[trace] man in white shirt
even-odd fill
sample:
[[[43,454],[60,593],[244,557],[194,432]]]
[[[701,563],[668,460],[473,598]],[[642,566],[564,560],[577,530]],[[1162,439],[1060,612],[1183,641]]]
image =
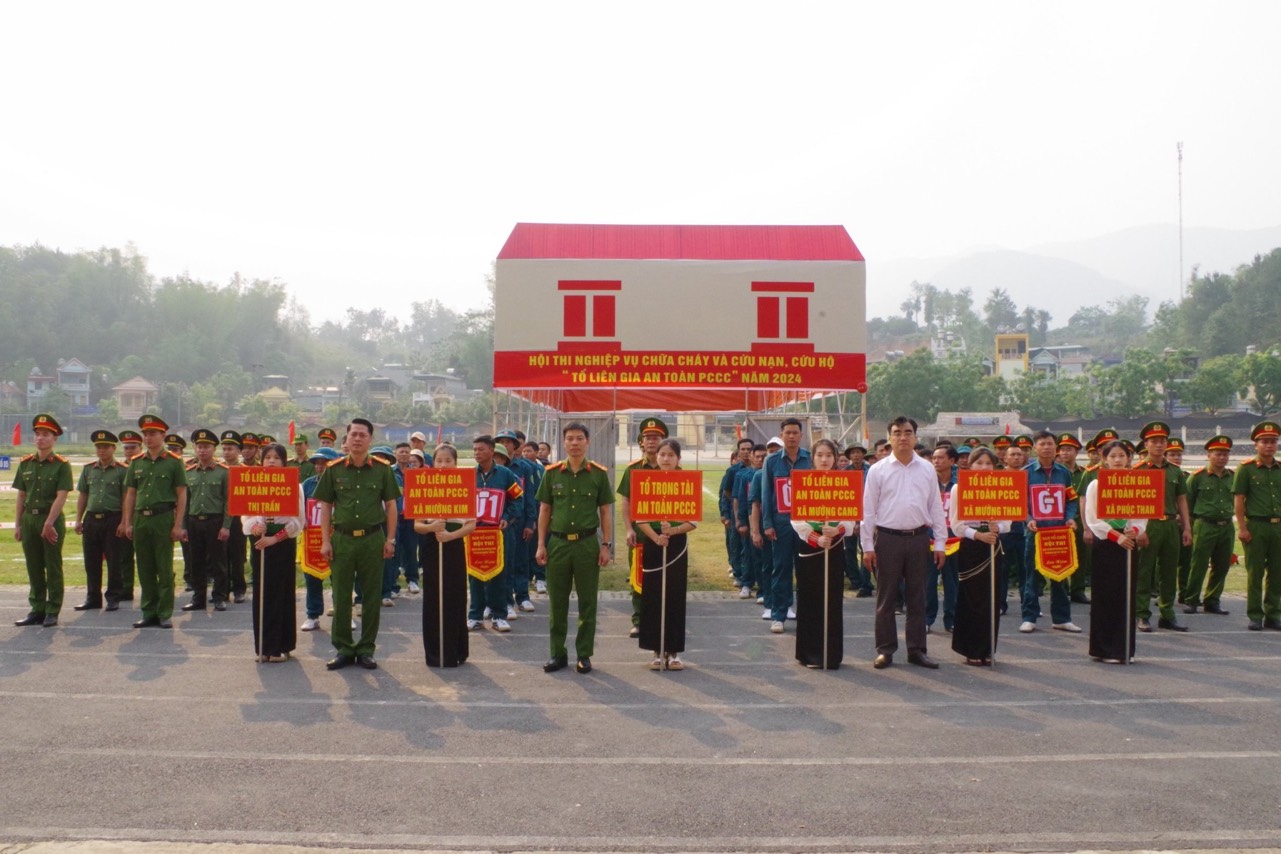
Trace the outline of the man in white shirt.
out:
[[[902,415],[891,422],[888,428],[890,455],[871,466],[865,484],[861,540],[866,567],[877,576],[877,598],[875,632],[877,652],[874,667],[881,670],[889,666],[898,647],[895,607],[900,581],[904,586],[906,639],[909,663],[935,670],[938,665],[926,655],[925,594],[926,561],[921,558],[929,548],[929,528],[934,530],[934,564],[941,569],[944,563],[947,525],[933,465],[916,454],[917,422]]]

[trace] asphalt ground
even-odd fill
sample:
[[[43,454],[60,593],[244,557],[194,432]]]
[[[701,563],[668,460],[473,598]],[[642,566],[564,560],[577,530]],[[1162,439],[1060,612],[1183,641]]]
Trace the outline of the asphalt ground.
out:
[[[872,599],[845,599],[845,666],[834,672],[809,671],[793,661],[794,634],[771,635],[756,605],[719,593],[691,595],[685,672],[654,673],[628,633],[630,602],[624,594],[605,594],[593,674],[541,672],[548,651],[545,599],[508,634],[473,633],[471,661],[459,669],[431,670],[423,662],[420,597],[403,597],[384,611],[377,670],[326,671],[328,632],[300,633],[296,660],[277,665],[253,662],[248,604],[202,615],[177,614],[173,631],[129,628],[137,611],[75,613],[81,590],[69,589],[60,627],[13,628],[26,609],[24,588],[0,587],[0,769],[0,851],[246,851],[264,847],[459,850],[758,851],[1045,851],[1281,848],[1281,798],[1275,779],[1281,752],[1281,632],[1247,632],[1241,599],[1223,600],[1233,615],[1182,617],[1192,632],[1140,635],[1133,667],[1091,662],[1086,637],[1047,630],[1021,636],[1007,616],[994,669],[971,668],[951,652],[946,633],[928,637],[938,672],[906,665],[873,671]],[[1075,606],[1074,619],[1088,629],[1088,607]]]

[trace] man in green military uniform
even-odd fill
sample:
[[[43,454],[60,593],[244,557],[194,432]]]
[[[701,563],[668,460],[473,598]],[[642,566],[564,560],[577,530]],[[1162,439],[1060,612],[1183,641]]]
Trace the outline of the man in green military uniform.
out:
[[[81,534],[87,584],[87,599],[74,610],[90,610],[103,608],[103,588],[102,581],[104,558],[107,570],[106,611],[116,611],[121,597],[123,581],[121,562],[122,543],[126,542],[122,515],[125,477],[128,467],[116,460],[114,455],[118,440],[115,434],[105,430],[95,430],[91,436],[98,459],[82,469],[77,486],[78,495],[74,528],[76,533]]]
[[[334,447],[337,438],[336,433],[332,428],[325,427],[318,430],[318,439],[321,447]]]
[[[1256,456],[1242,464],[1237,470],[1233,485],[1235,513],[1239,538],[1244,545],[1247,579],[1247,606],[1248,628],[1255,631],[1263,629],[1281,630],[1281,462],[1276,459],[1278,438],[1281,434],[1281,425],[1266,420],[1253,428],[1251,438],[1255,445]]]
[[[636,535],[630,520],[630,496],[631,472],[637,469],[658,469],[657,452],[659,443],[668,436],[668,428],[661,419],[651,417],[643,420],[639,428],[638,443],[642,452],[641,458],[629,463],[624,470],[617,491],[619,516],[627,531],[626,537],[629,574],[629,584],[632,602],[632,627],[628,637],[639,637],[640,628],[642,596],[630,582],[634,572],[639,575],[633,564],[638,555]]]
[[[127,525],[126,534],[134,543],[141,594],[140,607],[142,618],[132,624],[136,628],[155,626],[172,629],[171,619],[174,603],[173,543],[181,539],[187,498],[187,481],[182,458],[164,449],[164,438],[168,425],[157,416],[148,414],[138,418],[146,451],[129,462],[123,513]]]
[[[583,423],[572,422],[563,428],[562,437],[567,459],[547,468],[535,498],[540,502],[536,563],[547,566],[547,592],[551,604],[549,622],[551,656],[544,666],[544,672],[554,672],[567,666],[568,603],[571,590],[577,587],[579,615],[576,636],[577,672],[590,673],[596,625],[600,568],[611,562],[611,540],[614,496],[606,468],[586,459],[589,431]]]
[[[246,601],[247,584],[246,577],[246,556],[247,538],[242,528],[240,516],[229,516],[229,535],[225,545],[229,591],[235,603],[240,604]],[[221,446],[222,461],[229,467],[243,465],[241,457],[241,434],[234,430],[225,430],[221,435]]]
[[[255,433],[246,431],[241,434],[241,450],[242,452],[241,465],[252,466],[260,465],[259,456],[261,438]]]
[[[72,485],[71,466],[65,458],[53,452],[53,446],[63,430],[50,414],[37,414],[32,423],[37,451],[21,459],[12,485],[17,494],[15,537],[22,545],[29,581],[29,613],[25,618],[15,621],[16,626],[56,626],[64,595],[62,556],[65,528],[62,510]]]
[[[1208,567],[1210,575],[1204,598],[1204,609],[1207,614],[1229,615],[1219,604],[1230,566],[1233,549],[1234,534],[1232,520],[1234,501],[1232,490],[1233,471],[1226,467],[1233,441],[1225,435],[1216,435],[1204,444],[1208,459],[1208,464],[1188,477],[1188,502],[1193,522],[1193,542],[1189,577],[1184,587],[1185,603],[1184,614],[1195,614],[1202,602],[1201,591]]]
[[[299,484],[315,474],[315,467],[311,461],[308,449],[308,437],[304,434],[297,434],[294,441],[295,458],[288,461],[287,465],[299,468]]]
[[[1176,603],[1185,605],[1186,591],[1188,587],[1191,568],[1192,545],[1184,537],[1186,545],[1181,543],[1177,565],[1177,594]],[[1171,435],[1168,441],[1165,458],[1169,464],[1179,469],[1182,475],[1186,487],[1188,479],[1188,473],[1182,469],[1185,445],[1182,439]],[[1190,514],[1192,505],[1189,498],[1189,508]],[[1193,533],[1191,528],[1188,533]]]
[[[135,552],[133,543],[124,533],[124,529],[128,527],[129,520],[122,515],[122,528],[119,542],[122,580],[120,601],[133,601],[135,584]],[[119,432],[122,465],[127,469],[131,460],[142,453],[142,435],[136,431],[127,429]]]
[[[215,611],[226,611],[229,592],[226,552],[233,517],[227,514],[229,466],[213,457],[219,438],[209,429],[197,429],[191,436],[196,449],[196,458],[186,466],[188,497],[183,536],[187,546],[190,580],[193,591],[192,600],[182,607],[183,611],[205,611],[208,582],[212,578],[213,588],[212,596]]]
[[[390,465],[369,454],[373,433],[373,423],[363,418],[354,418],[347,427],[347,456],[326,467],[318,479],[313,498],[318,502],[323,556],[330,564],[334,607],[332,636],[337,655],[325,665],[333,671],[356,663],[366,669],[375,669],[376,638],[380,622],[384,560],[394,557],[396,544],[397,500],[401,493]],[[353,588],[359,583],[362,602],[369,606],[363,613],[360,641],[353,640],[351,617]]]
[[[1166,461],[1165,456],[1170,429],[1164,422],[1154,421],[1143,426],[1141,436],[1147,451],[1147,459],[1135,466],[1136,470],[1159,470],[1165,473],[1165,514],[1163,518],[1149,520],[1145,532],[1139,535],[1138,544],[1140,548],[1138,578],[1135,593],[1135,605],[1139,632],[1151,632],[1151,591],[1156,587],[1159,612],[1158,627],[1179,632],[1186,632],[1187,628],[1176,621],[1174,608],[1177,591],[1177,572],[1180,544],[1191,545],[1191,525],[1186,494],[1187,489],[1182,470]]]

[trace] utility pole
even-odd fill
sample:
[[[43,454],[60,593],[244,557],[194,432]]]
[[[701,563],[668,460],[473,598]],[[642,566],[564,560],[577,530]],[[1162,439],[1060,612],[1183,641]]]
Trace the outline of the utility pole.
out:
[[[1182,183],[1183,144],[1180,140],[1177,144],[1178,164],[1178,194],[1179,216],[1179,292],[1180,302],[1184,299],[1185,295],[1183,232],[1183,206]]]

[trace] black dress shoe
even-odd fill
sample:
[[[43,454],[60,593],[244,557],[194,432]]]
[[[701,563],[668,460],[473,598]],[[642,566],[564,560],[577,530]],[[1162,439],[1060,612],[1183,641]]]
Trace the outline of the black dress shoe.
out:
[[[1072,603],[1081,604],[1090,604],[1091,601],[1089,597],[1083,593],[1079,593],[1071,595],[1070,600]]]
[[[332,659],[325,663],[328,670],[339,670],[347,667],[355,663],[355,658],[344,654],[339,654]]]
[[[1229,615],[1229,611],[1222,609],[1220,606],[1207,604],[1203,606],[1204,612],[1208,614],[1223,615]]]
[[[13,625],[20,627],[42,625],[44,619],[43,615],[39,615],[34,613],[29,613],[25,618],[15,621]]]
[[[220,601],[215,603],[214,604],[214,611],[227,611],[227,605],[225,601]]]
[[[106,603],[104,610],[110,612],[119,610],[119,604],[116,602],[110,602],[110,601]]]
[[[1183,609],[1183,614],[1197,614],[1199,609],[1197,605],[1189,605]]]
[[[198,611],[206,611],[206,604],[197,604],[193,602],[182,606],[181,610],[185,612]]]
[[[133,628],[139,629],[147,627],[157,626],[161,623],[157,617],[145,617],[131,624]]]
[[[591,672],[592,668],[592,664],[589,657],[578,657],[576,664],[576,671],[580,674],[586,674]]]
[[[567,667],[567,657],[552,657],[543,666],[544,672],[549,673],[557,671]]]
[[[74,606],[73,610],[77,611],[96,610],[102,607],[101,603],[97,603],[88,600],[78,605]]]
[[[923,653],[909,653],[908,658],[908,663],[928,669],[938,669],[939,665]]]
[[[1158,623],[1158,628],[1178,632],[1188,632],[1188,627],[1177,623],[1174,619],[1159,618]]]
[[[878,654],[873,664],[875,669],[884,669],[888,667],[892,664],[892,654]]]
[[[58,625],[58,617],[55,615],[45,615],[42,625],[45,627],[54,627]]]
[[[1263,625],[1261,621],[1251,621],[1247,623],[1247,628],[1252,631],[1260,631],[1263,629]]]
[[[157,618],[156,626],[163,629],[172,629],[172,623],[170,619],[166,618]]]
[[[372,655],[364,654],[356,656],[356,663],[361,667],[368,670],[372,670],[377,669],[377,663],[375,659]]]
[[[1265,619],[1263,624],[1265,629],[1281,631],[1281,621],[1270,619]]]

